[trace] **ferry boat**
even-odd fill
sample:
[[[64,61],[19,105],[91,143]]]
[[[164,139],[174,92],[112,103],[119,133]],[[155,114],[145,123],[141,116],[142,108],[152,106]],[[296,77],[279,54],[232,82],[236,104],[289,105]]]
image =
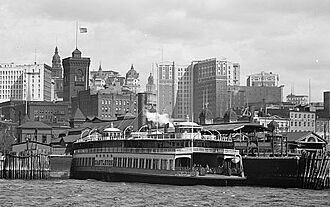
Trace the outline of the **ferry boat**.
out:
[[[170,130],[166,128],[162,131],[157,130],[149,132],[134,132],[128,137],[123,136],[121,130],[112,126],[104,129],[101,133],[95,133],[78,140],[73,145],[73,159],[71,171],[71,177],[75,179],[94,179],[108,181],[154,183],[161,184],[184,185],[210,185],[214,186],[239,185],[243,183],[245,179],[241,157],[238,150],[233,149],[233,144],[232,140],[203,131],[201,126],[193,122],[181,122]]]

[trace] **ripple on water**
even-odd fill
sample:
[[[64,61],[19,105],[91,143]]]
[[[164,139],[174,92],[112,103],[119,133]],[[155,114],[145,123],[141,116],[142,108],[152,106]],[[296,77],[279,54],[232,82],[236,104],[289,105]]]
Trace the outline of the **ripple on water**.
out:
[[[132,183],[120,183],[102,182],[94,180],[49,180],[45,181],[7,180],[0,180],[0,205],[3,206],[245,206],[330,206],[330,190],[317,191],[301,189],[288,189],[257,187],[219,187],[197,186],[181,186],[159,185]]]

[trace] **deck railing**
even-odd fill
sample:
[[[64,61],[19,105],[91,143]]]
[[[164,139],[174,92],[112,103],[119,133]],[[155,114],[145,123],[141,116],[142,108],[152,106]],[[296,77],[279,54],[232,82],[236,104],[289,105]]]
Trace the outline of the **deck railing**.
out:
[[[215,148],[194,147],[176,148],[130,148],[110,147],[106,147],[102,148],[96,148],[76,149],[74,152],[78,154],[87,153],[117,153],[115,152],[124,153],[139,153],[144,154],[144,153],[148,154],[153,153],[163,153],[178,154],[193,153],[191,152],[200,153],[216,153],[232,155],[240,154],[238,150],[231,149]]]

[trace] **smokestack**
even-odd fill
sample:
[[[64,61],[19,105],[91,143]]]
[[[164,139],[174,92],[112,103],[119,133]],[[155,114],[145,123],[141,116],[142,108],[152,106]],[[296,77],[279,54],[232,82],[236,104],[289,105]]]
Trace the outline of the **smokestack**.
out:
[[[147,123],[146,118],[145,112],[146,108],[146,101],[147,103],[146,93],[138,93],[138,113],[137,117],[138,123],[138,129],[143,126]]]

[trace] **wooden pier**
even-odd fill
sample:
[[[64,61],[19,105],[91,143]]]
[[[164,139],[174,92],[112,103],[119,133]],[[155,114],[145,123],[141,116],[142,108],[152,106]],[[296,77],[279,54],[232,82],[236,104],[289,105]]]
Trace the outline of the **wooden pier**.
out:
[[[313,189],[319,189],[330,188],[330,157],[328,152],[305,152],[301,155],[299,163],[299,174],[298,181],[300,184],[302,188]]]
[[[33,154],[25,156],[19,156],[7,154],[0,159],[0,178],[7,179],[49,179],[49,160],[48,155],[40,154]]]

